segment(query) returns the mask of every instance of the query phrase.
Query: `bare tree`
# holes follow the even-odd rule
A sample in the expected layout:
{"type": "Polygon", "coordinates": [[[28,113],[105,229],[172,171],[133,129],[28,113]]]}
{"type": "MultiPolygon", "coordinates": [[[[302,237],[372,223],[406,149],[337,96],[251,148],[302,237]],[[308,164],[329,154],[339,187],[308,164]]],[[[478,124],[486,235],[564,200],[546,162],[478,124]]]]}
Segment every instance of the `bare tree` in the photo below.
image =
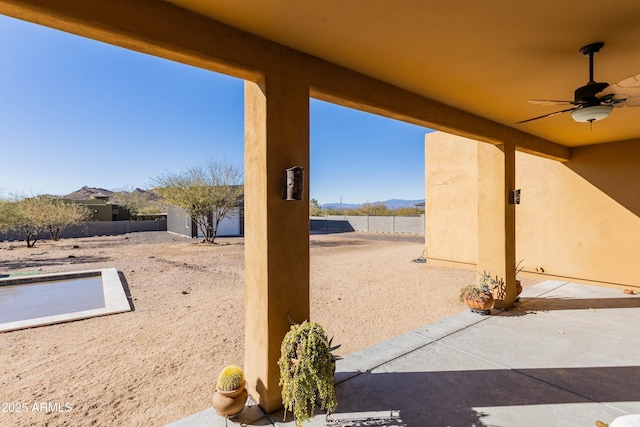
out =
{"type": "Polygon", "coordinates": [[[205,242],[214,243],[220,222],[229,215],[230,210],[238,205],[243,197],[243,174],[240,168],[225,161],[216,161],[210,160],[203,165],[188,168],[181,172],[167,173],[151,180],[157,186],[157,190],[168,202],[181,208],[192,218],[205,237],[205,242]]]}
{"type": "Polygon", "coordinates": [[[50,204],[50,199],[43,197],[27,197],[16,201],[17,213],[19,217],[17,223],[18,227],[25,233],[27,247],[34,247],[36,242],[47,229],[46,212],[50,204]]]}
{"type": "Polygon", "coordinates": [[[359,215],[378,216],[388,216],[393,215],[393,211],[389,210],[384,202],[378,202],[374,203],[365,203],[361,205],[359,209],[357,209],[359,215]]]}
{"type": "Polygon", "coordinates": [[[127,210],[131,218],[135,220],[140,212],[141,208],[144,203],[140,194],[136,192],[133,188],[129,187],[123,187],[115,190],[111,197],[116,204],[127,210]]]}
{"type": "Polygon", "coordinates": [[[0,200],[0,230],[5,230],[12,229],[17,226],[20,217],[16,207],[16,203],[6,200],[0,200]]]}
{"type": "Polygon", "coordinates": [[[48,233],[53,240],[58,240],[63,230],[69,225],[87,220],[89,216],[89,210],[85,207],[69,202],[47,196],[36,196],[32,197],[18,197],[13,204],[13,218],[12,223],[13,227],[21,229],[25,235],[27,247],[34,247],[36,242],[42,237],[44,233],[48,233]]]}
{"type": "Polygon", "coordinates": [[[72,202],[68,202],[58,199],[50,199],[50,205],[45,216],[45,220],[51,239],[55,241],[59,240],[63,231],[67,226],[81,222],[86,221],[90,218],[90,210],[86,207],[72,202]]]}
{"type": "Polygon", "coordinates": [[[165,212],[166,204],[161,195],[155,190],[143,190],[138,188],[134,188],[130,186],[126,186],[114,190],[110,198],[111,202],[120,206],[127,210],[132,219],[138,219],[139,215],[158,213],[165,212]]]}
{"type": "Polygon", "coordinates": [[[309,211],[310,216],[319,216],[323,215],[323,210],[321,206],[319,204],[318,200],[314,198],[310,199],[310,213],[309,211]]]}

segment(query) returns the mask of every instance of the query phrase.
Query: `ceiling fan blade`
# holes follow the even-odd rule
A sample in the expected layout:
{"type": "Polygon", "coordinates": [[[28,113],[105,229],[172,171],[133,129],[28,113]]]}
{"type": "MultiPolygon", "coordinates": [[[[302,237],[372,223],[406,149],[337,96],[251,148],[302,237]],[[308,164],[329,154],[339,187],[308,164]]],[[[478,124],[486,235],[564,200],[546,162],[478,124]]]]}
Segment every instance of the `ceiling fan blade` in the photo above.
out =
{"type": "Polygon", "coordinates": [[[640,106],[640,96],[616,95],[611,94],[601,98],[602,104],[609,105],[618,108],[625,106],[630,107],[635,107],[640,106]]]}
{"type": "Polygon", "coordinates": [[[519,124],[528,122],[552,116],[566,112],[573,111],[578,109],[582,107],[579,107],[581,106],[575,107],[558,111],[540,116],[528,119],[521,121],[515,123],[519,124]]]}
{"type": "Polygon", "coordinates": [[[563,100],[545,100],[531,99],[527,101],[532,104],[541,105],[576,105],[578,104],[573,101],[563,100]]]}
{"type": "Polygon", "coordinates": [[[632,107],[636,107],[640,106],[640,96],[635,96],[637,97],[631,97],[626,99],[624,103],[625,106],[632,107]]]}
{"type": "Polygon", "coordinates": [[[640,96],[640,73],[632,76],[628,77],[617,83],[610,85],[596,95],[597,98],[601,99],[606,96],[613,95],[618,99],[632,98],[640,96]]]}
{"type": "Polygon", "coordinates": [[[613,94],[610,94],[599,97],[601,104],[608,105],[617,108],[619,108],[625,105],[626,97],[626,96],[617,95],[613,94]]]}

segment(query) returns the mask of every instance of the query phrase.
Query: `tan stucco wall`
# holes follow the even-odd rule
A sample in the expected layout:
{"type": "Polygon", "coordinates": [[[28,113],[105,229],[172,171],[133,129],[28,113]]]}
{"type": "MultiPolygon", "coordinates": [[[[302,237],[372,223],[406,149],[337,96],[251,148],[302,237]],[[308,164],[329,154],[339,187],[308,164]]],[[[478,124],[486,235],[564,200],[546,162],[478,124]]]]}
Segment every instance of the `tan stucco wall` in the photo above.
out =
{"type": "MultiPolygon", "coordinates": [[[[516,259],[523,259],[527,271],[544,270],[545,274],[582,280],[633,286],[640,286],[640,265],[637,261],[640,255],[640,191],[636,188],[640,180],[640,142],[624,142],[585,147],[574,150],[572,161],[561,163],[518,152],[516,156],[516,187],[522,190],[521,204],[516,207],[516,259]]],[[[427,252],[429,257],[458,262],[475,263],[477,259],[477,222],[474,218],[477,193],[477,142],[442,133],[435,133],[426,135],[426,232],[427,252]]]]}
{"type": "Polygon", "coordinates": [[[478,143],[473,140],[439,132],[427,133],[425,151],[426,195],[425,216],[426,220],[425,237],[427,250],[425,254],[428,258],[476,264],[477,260],[477,176],[478,172],[477,161],[478,143]]]}

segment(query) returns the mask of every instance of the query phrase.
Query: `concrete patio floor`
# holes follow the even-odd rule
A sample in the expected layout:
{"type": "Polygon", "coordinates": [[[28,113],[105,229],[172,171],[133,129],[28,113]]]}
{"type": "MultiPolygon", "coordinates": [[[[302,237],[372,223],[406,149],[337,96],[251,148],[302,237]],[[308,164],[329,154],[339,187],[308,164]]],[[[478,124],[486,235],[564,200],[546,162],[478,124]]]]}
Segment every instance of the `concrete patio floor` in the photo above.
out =
{"type": "MultiPolygon", "coordinates": [[[[617,289],[548,280],[524,290],[518,305],[511,310],[484,316],[466,311],[349,355],[338,361],[336,376],[337,411],[328,418],[320,412],[306,426],[358,427],[363,426],[408,427],[444,426],[581,426],[595,426],[596,419],[609,423],[624,414],[640,414],[640,295],[628,295],[617,289]]],[[[291,417],[283,421],[281,411],[265,415],[258,406],[249,404],[242,413],[228,422],[227,426],[296,426],[291,417]]],[[[225,419],[209,409],[168,425],[172,427],[225,426],[225,419]]]]}

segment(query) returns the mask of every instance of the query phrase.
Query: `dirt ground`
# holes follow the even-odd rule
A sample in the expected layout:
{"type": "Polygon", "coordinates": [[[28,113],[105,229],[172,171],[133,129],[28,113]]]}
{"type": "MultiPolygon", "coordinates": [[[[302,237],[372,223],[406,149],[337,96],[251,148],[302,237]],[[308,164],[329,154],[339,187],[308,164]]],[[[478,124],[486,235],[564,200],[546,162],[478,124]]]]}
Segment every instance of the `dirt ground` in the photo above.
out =
{"type": "MultiPolygon", "coordinates": [[[[24,243],[0,243],[0,273],[31,271],[46,273],[116,267],[130,292],[135,311],[126,313],[0,334],[0,426],[160,426],[210,408],[219,369],[228,364],[244,365],[244,244],[241,238],[219,238],[219,245],[207,245],[162,232],[148,232],[116,236],[38,242],[35,248],[27,249],[24,243]]],[[[334,342],[343,344],[337,354],[345,355],[461,311],[466,307],[457,300],[458,288],[475,280],[475,271],[440,267],[410,262],[423,254],[423,237],[347,233],[311,235],[310,239],[311,267],[311,319],[321,323],[334,342]]],[[[531,279],[523,279],[524,286],[536,283],[531,279]]]]}

